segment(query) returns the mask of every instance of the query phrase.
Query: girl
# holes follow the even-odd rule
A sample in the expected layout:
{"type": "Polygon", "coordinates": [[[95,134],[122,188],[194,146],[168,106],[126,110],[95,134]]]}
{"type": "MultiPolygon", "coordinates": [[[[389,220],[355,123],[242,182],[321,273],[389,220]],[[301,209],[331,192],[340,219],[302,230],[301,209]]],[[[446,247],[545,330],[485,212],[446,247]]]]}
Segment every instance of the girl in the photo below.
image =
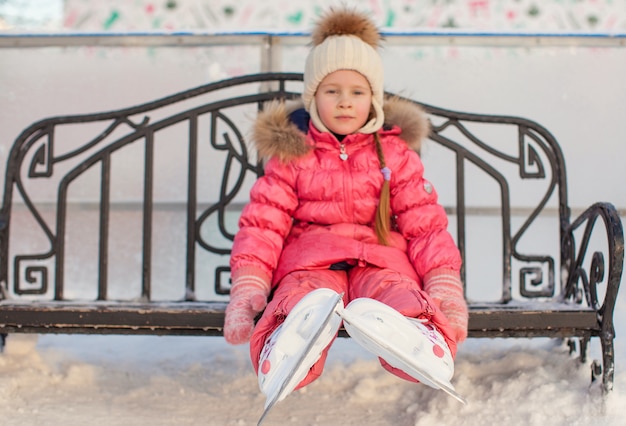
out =
{"type": "MultiPolygon", "coordinates": [[[[381,36],[369,17],[355,11],[331,9],[318,23],[312,34],[313,47],[305,63],[303,109],[277,102],[270,103],[258,117],[253,136],[260,155],[267,160],[264,174],[252,188],[249,203],[242,212],[231,255],[232,297],[226,312],[224,336],[232,344],[250,343],[251,362],[259,375],[259,361],[266,343],[276,341],[280,326],[303,297],[316,289],[325,288],[343,295],[344,303],[359,298],[373,299],[394,309],[406,317],[418,319],[441,338],[452,357],[456,355],[457,344],[466,338],[468,313],[459,274],[462,259],[447,228],[447,218],[431,183],[424,179],[422,162],[416,152],[429,132],[429,124],[422,110],[412,103],[396,99],[383,99],[383,63],[376,50],[381,36]],[[254,318],[264,309],[264,313],[255,327],[254,318]]],[[[305,386],[320,375],[329,349],[325,347],[298,387],[305,386]]],[[[381,359],[383,366],[401,378],[416,380],[381,359]]],[[[415,326],[416,334],[424,328],[415,326]]]]}

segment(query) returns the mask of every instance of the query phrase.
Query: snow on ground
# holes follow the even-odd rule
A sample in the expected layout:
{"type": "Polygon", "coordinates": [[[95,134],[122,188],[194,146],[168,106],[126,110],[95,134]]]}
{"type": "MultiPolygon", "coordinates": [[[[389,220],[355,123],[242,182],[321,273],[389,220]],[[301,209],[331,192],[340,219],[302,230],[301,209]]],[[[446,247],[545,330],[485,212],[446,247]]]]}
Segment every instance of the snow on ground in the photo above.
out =
{"type": "MultiPolygon", "coordinates": [[[[216,337],[98,336],[60,335],[11,335],[5,353],[0,356],[0,402],[1,424],[5,426],[52,425],[150,425],[255,425],[262,411],[264,400],[251,369],[246,346],[233,347],[216,337]]],[[[615,390],[606,397],[602,396],[597,385],[591,385],[589,367],[568,354],[567,346],[550,339],[470,339],[462,345],[457,359],[454,386],[470,403],[464,406],[440,391],[403,381],[387,373],[372,356],[362,350],[351,339],[338,339],[332,349],[326,370],[320,379],[277,405],[263,425],[419,425],[586,425],[590,424],[623,425],[623,408],[626,404],[626,345],[620,334],[626,324],[626,295],[622,292],[617,314],[616,369],[615,390]]],[[[591,358],[598,358],[598,341],[592,345],[591,358]]]]}

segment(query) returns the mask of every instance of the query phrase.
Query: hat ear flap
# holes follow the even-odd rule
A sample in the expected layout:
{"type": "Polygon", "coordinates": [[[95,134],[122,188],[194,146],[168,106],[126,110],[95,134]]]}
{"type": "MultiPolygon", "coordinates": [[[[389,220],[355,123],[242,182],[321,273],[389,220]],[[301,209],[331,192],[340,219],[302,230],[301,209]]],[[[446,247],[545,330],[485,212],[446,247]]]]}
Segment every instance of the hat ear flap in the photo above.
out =
{"type": "Polygon", "coordinates": [[[316,128],[317,129],[322,132],[330,132],[324,124],[319,116],[317,106],[315,100],[315,98],[313,97],[310,104],[309,110],[310,118],[313,124],[316,128]]]}
{"type": "Polygon", "coordinates": [[[368,134],[377,132],[383,126],[384,122],[384,112],[382,106],[376,98],[372,97],[372,106],[374,111],[373,118],[366,123],[358,132],[368,134]]]}

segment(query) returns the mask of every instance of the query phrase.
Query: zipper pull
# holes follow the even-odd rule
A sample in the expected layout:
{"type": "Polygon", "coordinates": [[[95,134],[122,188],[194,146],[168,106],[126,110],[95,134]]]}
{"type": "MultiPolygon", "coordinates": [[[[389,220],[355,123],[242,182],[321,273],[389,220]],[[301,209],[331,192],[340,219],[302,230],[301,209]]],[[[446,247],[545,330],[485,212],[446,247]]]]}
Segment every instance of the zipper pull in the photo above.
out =
{"type": "Polygon", "coordinates": [[[340,154],[339,156],[341,160],[345,161],[348,159],[348,155],[345,151],[345,144],[341,143],[340,146],[340,154]]]}

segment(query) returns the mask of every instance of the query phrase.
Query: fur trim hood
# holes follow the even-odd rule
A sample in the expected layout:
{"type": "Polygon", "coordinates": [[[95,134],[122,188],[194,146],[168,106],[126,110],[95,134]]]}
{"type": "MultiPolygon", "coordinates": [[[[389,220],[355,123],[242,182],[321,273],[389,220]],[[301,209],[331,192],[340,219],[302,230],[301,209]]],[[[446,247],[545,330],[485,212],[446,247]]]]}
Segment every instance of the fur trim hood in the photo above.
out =
{"type": "MultiPolygon", "coordinates": [[[[286,102],[276,100],[266,103],[263,111],[259,113],[252,130],[252,140],[262,159],[276,157],[283,163],[307,154],[311,148],[306,142],[306,134],[289,118],[293,112],[303,108],[302,101],[286,102]]],[[[387,97],[383,107],[385,118],[385,126],[398,126],[401,130],[400,136],[412,150],[419,152],[423,141],[430,134],[430,124],[423,109],[412,102],[395,97],[387,97]]]]}

